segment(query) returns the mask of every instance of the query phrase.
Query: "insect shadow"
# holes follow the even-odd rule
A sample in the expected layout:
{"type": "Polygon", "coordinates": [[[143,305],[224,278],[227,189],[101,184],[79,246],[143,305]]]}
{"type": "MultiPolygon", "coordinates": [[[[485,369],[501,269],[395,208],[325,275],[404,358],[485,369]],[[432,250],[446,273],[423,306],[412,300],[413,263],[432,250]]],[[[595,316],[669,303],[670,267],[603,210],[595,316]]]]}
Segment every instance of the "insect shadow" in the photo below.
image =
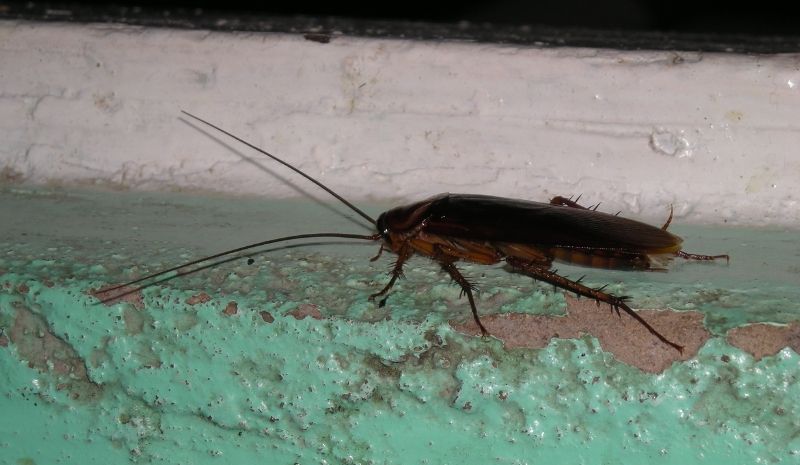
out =
{"type": "MultiPolygon", "coordinates": [[[[102,289],[103,302],[115,301],[121,296],[115,291],[128,294],[153,284],[218,265],[209,262],[226,256],[222,263],[239,258],[242,252],[267,245],[304,239],[335,238],[380,242],[380,250],[370,261],[376,261],[385,249],[396,255],[387,285],[369,296],[370,301],[381,297],[379,305],[384,306],[389,292],[403,273],[403,267],[411,256],[420,255],[431,259],[460,286],[462,294],[468,299],[474,320],[484,337],[490,335],[480,320],[473,293],[477,288],[455,266],[460,260],[489,266],[503,262],[515,272],[610,306],[619,315],[624,312],[637,321],[662,342],[682,352],[683,346],[666,338],[628,305],[629,298],[605,292],[605,286],[593,288],[559,274],[551,265],[557,261],[593,268],[650,271],[666,271],[665,265],[674,258],[708,261],[719,259],[729,260],[729,255],[705,255],[688,253],[682,250],[682,239],[666,230],[672,219],[672,210],[664,225],[660,227],[598,211],[598,205],[586,207],[579,203],[580,198],[554,197],[547,203],[475,194],[441,194],[413,203],[389,209],[374,219],[334,191],[298,168],[243,139],[195,115],[182,111],[184,115],[233,139],[283,165],[324,190],[374,227],[375,233],[368,235],[337,232],[306,233],[275,238],[224,251],[144,276],[126,283],[102,289]],[[204,263],[200,268],[182,271],[187,267],[204,263]]],[[[240,154],[245,159],[260,167],[258,162],[240,154]]]]}

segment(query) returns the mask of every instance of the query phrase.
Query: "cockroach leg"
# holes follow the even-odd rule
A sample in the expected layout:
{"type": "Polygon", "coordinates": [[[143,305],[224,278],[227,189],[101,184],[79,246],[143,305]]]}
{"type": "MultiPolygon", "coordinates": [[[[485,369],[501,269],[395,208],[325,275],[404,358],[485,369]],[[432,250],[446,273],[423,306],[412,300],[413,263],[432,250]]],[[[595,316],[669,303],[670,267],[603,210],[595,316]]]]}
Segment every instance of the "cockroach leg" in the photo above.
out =
{"type": "Polygon", "coordinates": [[[675,251],[675,256],[689,260],[709,261],[717,259],[725,259],[728,264],[729,262],[729,255],[725,254],[719,255],[708,255],[688,253],[681,250],[676,252],[675,251]]]}
{"type": "MultiPolygon", "coordinates": [[[[376,298],[384,295],[393,287],[397,279],[403,275],[403,271],[402,269],[404,264],[412,254],[412,248],[405,243],[400,249],[397,259],[394,264],[392,271],[390,272],[391,276],[389,281],[382,290],[369,296],[369,300],[372,301],[376,298]]],[[[379,307],[383,307],[386,302],[386,297],[379,302],[379,307]]]]}
{"type": "Polygon", "coordinates": [[[671,341],[662,335],[637,313],[630,308],[626,303],[627,297],[618,297],[596,289],[590,288],[584,285],[561,276],[547,269],[513,257],[507,257],[506,261],[510,266],[531,277],[554,285],[565,290],[591,298],[597,301],[606,303],[619,313],[620,309],[632,317],[645,327],[648,331],[664,343],[669,345],[682,353],[683,347],[671,341]]]}
{"type": "Polygon", "coordinates": [[[574,201],[570,198],[566,198],[562,196],[558,196],[554,197],[550,200],[550,205],[565,206],[572,208],[595,211],[598,209],[602,202],[585,207],[577,202],[582,198],[580,194],[574,201]]]}
{"type": "Polygon", "coordinates": [[[673,218],[673,207],[671,203],[670,206],[670,212],[668,217],[665,223],[661,228],[661,229],[666,231],[671,222],[673,218]]]}
{"type": "Polygon", "coordinates": [[[370,259],[370,262],[372,262],[376,261],[381,257],[382,253],[384,250],[384,246],[382,243],[378,252],[375,256],[370,259]]]}
{"type": "Polygon", "coordinates": [[[480,329],[483,337],[489,336],[489,333],[480,320],[477,310],[472,291],[475,290],[475,286],[466,279],[455,266],[452,261],[437,258],[443,270],[447,272],[457,284],[461,287],[462,291],[467,297],[476,323],[480,329]]]}
{"type": "Polygon", "coordinates": [[[551,205],[561,206],[565,206],[573,208],[582,209],[588,209],[577,202],[580,200],[581,195],[580,195],[573,201],[571,197],[567,198],[562,196],[558,196],[554,197],[549,201],[551,205]]]}

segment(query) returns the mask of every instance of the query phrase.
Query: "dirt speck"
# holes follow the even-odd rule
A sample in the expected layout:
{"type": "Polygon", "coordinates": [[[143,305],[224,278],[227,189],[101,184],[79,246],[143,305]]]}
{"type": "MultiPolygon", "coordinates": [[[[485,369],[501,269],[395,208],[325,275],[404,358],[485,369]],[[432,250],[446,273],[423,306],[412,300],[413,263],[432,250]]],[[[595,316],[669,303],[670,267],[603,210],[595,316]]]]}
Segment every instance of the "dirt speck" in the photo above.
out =
{"type": "MultiPolygon", "coordinates": [[[[668,310],[642,310],[637,313],[668,339],[684,346],[683,354],[661,342],[638,322],[624,313],[619,317],[605,304],[597,305],[595,301],[587,299],[578,299],[567,296],[567,316],[552,316],[508,313],[482,316],[481,320],[491,335],[503,341],[507,348],[541,348],[546,346],[552,338],[577,338],[584,334],[590,334],[598,339],[603,349],[615,355],[618,360],[650,373],[661,373],[675,361],[686,360],[696,355],[699,349],[711,336],[703,324],[703,314],[696,312],[680,312],[668,310]]],[[[449,322],[455,329],[463,333],[477,336],[481,333],[473,319],[461,323],[449,322]]]]}
{"type": "Polygon", "coordinates": [[[208,294],[204,292],[201,292],[197,294],[190,297],[186,299],[185,303],[189,305],[194,305],[208,302],[213,298],[208,294]]]}
{"type": "Polygon", "coordinates": [[[236,315],[238,312],[238,305],[236,301],[230,301],[222,312],[223,315],[230,316],[236,315]]]}
{"type": "Polygon", "coordinates": [[[726,339],[729,344],[739,348],[751,354],[757,361],[764,357],[774,355],[787,346],[800,354],[800,322],[795,321],[787,325],[778,325],[763,323],[753,324],[732,329],[727,334],[726,339]]]}
{"type": "Polygon", "coordinates": [[[122,103],[116,96],[114,92],[110,92],[102,94],[94,94],[93,96],[95,107],[104,112],[110,114],[112,114],[118,111],[122,108],[122,103]]]}
{"type": "Polygon", "coordinates": [[[323,317],[317,306],[313,304],[302,304],[292,311],[288,314],[299,320],[301,320],[309,316],[314,319],[319,320],[323,319],[323,317]]]}

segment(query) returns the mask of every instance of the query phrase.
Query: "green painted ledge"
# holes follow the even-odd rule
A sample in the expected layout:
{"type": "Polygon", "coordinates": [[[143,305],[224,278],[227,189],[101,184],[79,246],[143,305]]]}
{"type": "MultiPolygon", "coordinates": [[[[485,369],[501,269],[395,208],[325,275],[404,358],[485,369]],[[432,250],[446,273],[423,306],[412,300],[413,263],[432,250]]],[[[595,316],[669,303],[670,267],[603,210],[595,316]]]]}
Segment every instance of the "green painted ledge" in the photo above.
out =
{"type": "MultiPolygon", "coordinates": [[[[653,376],[616,360],[590,335],[571,340],[553,339],[545,349],[505,349],[499,340],[468,337],[453,330],[447,321],[470,317],[457,289],[426,260],[415,260],[385,308],[378,309],[365,298],[384,283],[389,257],[370,264],[375,244],[283,248],[226,264],[145,289],[140,298],[105,306],[89,290],[209,253],[283,234],[324,230],[363,231],[358,226],[312,201],[267,201],[172,194],[146,194],[7,187],[0,192],[0,361],[1,384],[0,462],[13,464],[96,463],[444,464],[625,463],[794,463],[800,451],[800,357],[790,348],[759,360],[725,342],[727,330],[752,322],[785,323],[800,319],[800,251],[797,231],[674,226],[690,251],[732,254],[731,265],[677,264],[670,273],[591,272],[586,279],[593,284],[609,283],[632,297],[635,307],[702,311],[713,337],[694,358],[653,376]]],[[[563,313],[564,296],[526,278],[495,268],[466,266],[466,273],[481,284],[481,312],[563,313]]]]}

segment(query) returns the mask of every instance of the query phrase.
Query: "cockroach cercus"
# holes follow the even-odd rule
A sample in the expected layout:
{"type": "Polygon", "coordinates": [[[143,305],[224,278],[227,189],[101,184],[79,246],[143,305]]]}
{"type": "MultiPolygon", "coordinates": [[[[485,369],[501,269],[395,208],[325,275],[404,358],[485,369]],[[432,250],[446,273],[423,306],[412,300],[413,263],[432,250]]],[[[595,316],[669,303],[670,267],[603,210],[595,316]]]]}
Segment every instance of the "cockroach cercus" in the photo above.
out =
{"type": "MultiPolygon", "coordinates": [[[[554,260],[594,268],[663,271],[663,265],[674,257],[695,260],[729,259],[728,255],[701,255],[684,252],[681,247],[683,240],[666,230],[672,219],[672,210],[664,225],[659,228],[637,221],[597,211],[597,206],[586,208],[570,198],[558,196],[546,203],[474,194],[440,194],[424,200],[390,209],[374,219],[328,187],[289,163],[211,123],[184,111],[185,115],[228,136],[285,166],[318,186],[375,226],[376,232],[371,235],[332,232],[300,234],[267,240],[225,251],[144,276],[127,283],[103,289],[104,296],[116,290],[126,294],[153,284],[153,280],[184,268],[265,245],[310,238],[340,238],[373,241],[381,241],[380,250],[372,260],[377,260],[385,249],[397,255],[388,282],[381,290],[369,296],[370,300],[381,297],[380,306],[384,305],[387,294],[403,273],[403,267],[414,254],[426,256],[436,262],[460,287],[469,302],[474,320],[484,336],[489,334],[480,320],[473,295],[476,288],[455,266],[460,261],[489,265],[504,262],[516,271],[570,292],[607,304],[620,315],[620,310],[631,316],[661,341],[680,351],[683,347],[665,337],[628,306],[628,296],[616,296],[604,291],[605,286],[593,289],[581,283],[581,279],[571,280],[551,268],[554,260]]],[[[122,294],[103,299],[110,302],[122,294]]]]}

